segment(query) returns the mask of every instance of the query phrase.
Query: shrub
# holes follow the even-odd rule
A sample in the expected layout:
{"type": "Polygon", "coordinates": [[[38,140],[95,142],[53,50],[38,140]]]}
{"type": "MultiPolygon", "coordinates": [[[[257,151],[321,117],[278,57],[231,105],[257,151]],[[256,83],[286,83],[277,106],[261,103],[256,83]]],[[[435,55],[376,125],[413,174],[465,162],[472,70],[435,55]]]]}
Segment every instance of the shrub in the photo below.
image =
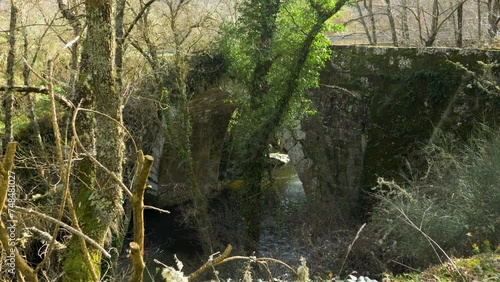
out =
{"type": "Polygon", "coordinates": [[[458,149],[452,146],[428,146],[426,150],[428,165],[424,174],[401,186],[380,178],[376,196],[381,201],[374,210],[369,230],[376,235],[376,243],[386,265],[397,264],[406,268],[421,268],[448,259],[452,256],[462,256],[469,255],[480,246],[495,246],[500,243],[500,134],[483,131],[483,138],[473,138],[469,145],[458,149]]]}

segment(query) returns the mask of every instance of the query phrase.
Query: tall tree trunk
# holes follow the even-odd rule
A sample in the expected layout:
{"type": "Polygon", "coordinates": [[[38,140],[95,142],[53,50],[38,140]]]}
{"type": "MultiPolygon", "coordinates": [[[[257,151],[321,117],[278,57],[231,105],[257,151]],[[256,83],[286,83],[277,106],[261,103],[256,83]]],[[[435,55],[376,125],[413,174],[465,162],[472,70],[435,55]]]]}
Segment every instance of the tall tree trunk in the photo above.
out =
{"type": "Polygon", "coordinates": [[[116,45],[116,54],[115,58],[116,74],[116,84],[117,90],[119,93],[122,89],[122,77],[124,45],[124,16],[125,6],[126,0],[116,0],[116,12],[115,23],[116,45]]]}
{"type": "Polygon", "coordinates": [[[488,27],[488,31],[490,38],[494,38],[497,34],[498,30],[498,25],[500,21],[500,0],[488,0],[488,21],[489,25],[488,27]]]}
{"type": "MultiPolygon", "coordinates": [[[[95,158],[112,173],[121,179],[122,163],[124,158],[123,133],[120,125],[122,121],[122,99],[115,89],[114,60],[115,43],[114,38],[112,1],[102,0],[86,0],[87,32],[82,53],[80,82],[89,89],[81,88],[83,97],[96,111],[103,114],[95,114],[95,158]]],[[[78,219],[84,233],[101,244],[108,243],[109,236],[121,228],[122,206],[122,191],[118,184],[107,173],[100,169],[95,169],[95,178],[93,173],[94,169],[84,165],[90,165],[87,160],[82,160],[77,173],[84,177],[77,189],[75,197],[78,219]]],[[[93,281],[87,265],[82,261],[81,251],[77,241],[74,237],[70,243],[68,254],[64,261],[65,281],[93,281]]],[[[101,262],[101,253],[95,249],[90,249],[91,262],[95,272],[100,278],[101,262]]],[[[89,132],[81,132],[82,138],[90,140],[93,127],[90,119],[79,125],[81,131],[91,131],[89,132]]],[[[92,141],[86,141],[90,147],[92,141]]]]}
{"type": "Polygon", "coordinates": [[[14,67],[15,61],[16,39],[16,30],[18,9],[15,0],[12,0],[11,3],[10,19],[9,36],[9,49],[7,59],[6,79],[8,88],[5,94],[3,101],[4,112],[5,136],[3,142],[3,147],[7,148],[6,147],[8,143],[13,141],[13,131],[12,116],[14,100],[13,92],[12,88],[14,85],[14,67]]]}
{"type": "MultiPolygon", "coordinates": [[[[261,208],[262,178],[263,179],[265,168],[264,164],[269,136],[265,136],[266,133],[257,128],[249,140],[245,141],[249,144],[242,149],[242,154],[239,160],[240,164],[240,168],[243,173],[244,185],[242,191],[242,203],[241,212],[244,222],[244,236],[243,240],[245,252],[250,255],[259,251],[260,238],[261,208]]],[[[268,0],[258,5],[253,0],[246,4],[248,10],[249,16],[256,18],[255,22],[249,28],[257,31],[256,39],[255,62],[255,66],[252,73],[251,82],[247,87],[250,95],[250,103],[249,108],[243,110],[242,117],[251,116],[253,112],[262,107],[263,99],[267,94],[269,87],[266,78],[273,63],[271,53],[271,49],[273,42],[273,38],[276,28],[276,17],[280,8],[280,1],[274,0],[268,0]]],[[[239,128],[238,130],[247,130],[239,128]]]]}
{"type": "Polygon", "coordinates": [[[464,2],[461,2],[457,5],[459,5],[457,8],[457,24],[456,37],[456,41],[457,47],[462,47],[463,45],[463,8],[464,2]]]}
{"type": "Polygon", "coordinates": [[[438,0],[433,0],[432,16],[431,27],[430,31],[426,40],[425,41],[425,47],[429,47],[433,45],[436,39],[438,33],[439,25],[439,19],[440,15],[439,2],[438,0]]]}
{"type": "MultiPolygon", "coordinates": [[[[79,46],[78,41],[75,41],[70,48],[71,52],[71,71],[69,83],[69,89],[70,97],[74,99],[76,88],[75,90],[76,84],[76,80],[78,68],[79,46]]],[[[72,12],[70,8],[69,9],[65,0],[57,0],[59,9],[65,19],[69,22],[72,27],[73,31],[73,35],[75,39],[80,35],[81,31],[81,24],[79,19],[77,15],[72,12]]]]}
{"type": "Polygon", "coordinates": [[[402,0],[401,2],[402,10],[401,14],[402,20],[401,18],[402,24],[402,35],[404,44],[406,47],[409,43],[410,36],[409,32],[408,21],[408,9],[410,9],[407,5],[407,0],[402,0]]]}
{"type": "Polygon", "coordinates": [[[482,38],[482,14],[481,1],[477,0],[477,21],[478,21],[477,25],[477,29],[478,39],[481,40],[482,38]]]}
{"type": "Polygon", "coordinates": [[[374,45],[375,44],[373,40],[369,29],[364,17],[365,17],[360,6],[358,2],[355,2],[355,6],[358,12],[359,17],[359,21],[363,27],[369,43],[370,45],[374,45]]]}
{"type": "Polygon", "coordinates": [[[377,33],[375,17],[373,10],[373,0],[364,0],[364,7],[367,9],[370,20],[371,26],[371,31],[372,35],[373,45],[377,45],[377,33]]]}
{"type": "Polygon", "coordinates": [[[266,78],[269,74],[274,61],[272,56],[267,56],[271,49],[273,36],[276,28],[275,17],[279,10],[281,1],[268,1],[264,4],[256,5],[257,9],[252,11],[252,7],[245,7],[248,11],[246,16],[252,19],[250,24],[246,23],[245,27],[259,32],[255,43],[256,61],[253,72],[251,84],[247,85],[250,95],[250,100],[255,99],[255,103],[251,101],[243,110],[241,120],[249,117],[253,120],[259,120],[259,123],[248,128],[240,128],[235,132],[245,133],[245,140],[239,140],[239,155],[244,178],[242,215],[245,223],[244,245],[246,253],[258,252],[260,237],[260,198],[262,182],[265,168],[265,162],[268,145],[275,131],[290,111],[292,100],[300,85],[299,78],[305,66],[315,39],[322,29],[326,21],[337,12],[348,0],[341,0],[336,2],[335,6],[326,10],[317,1],[309,1],[316,14],[313,26],[307,32],[305,37],[298,47],[297,53],[290,57],[291,63],[288,70],[288,75],[280,82],[283,87],[276,93],[270,93],[271,86],[267,82],[266,78]],[[272,110],[265,111],[266,115],[257,117],[251,113],[263,113],[253,108],[258,106],[259,110],[265,109],[266,105],[263,100],[274,94],[275,103],[273,103],[272,110]],[[266,15],[261,18],[255,19],[255,15],[266,15]],[[256,79],[265,83],[255,83],[256,79]],[[259,8],[265,10],[259,12],[259,8]]]}
{"type": "Polygon", "coordinates": [[[397,35],[394,18],[392,12],[391,4],[390,0],[385,0],[386,4],[386,9],[389,22],[391,30],[391,39],[392,37],[393,46],[398,46],[398,40],[397,35]]]}
{"type": "MultiPolygon", "coordinates": [[[[39,125],[36,119],[36,100],[35,96],[31,93],[27,93],[28,98],[29,102],[29,111],[28,115],[30,120],[33,133],[37,141],[38,147],[43,155],[45,152],[45,147],[41,137],[39,125]]],[[[23,57],[25,61],[28,62],[28,50],[29,48],[28,35],[25,27],[23,27],[23,57]]],[[[30,85],[30,68],[26,62],[23,66],[23,79],[25,87],[30,85]]]]}

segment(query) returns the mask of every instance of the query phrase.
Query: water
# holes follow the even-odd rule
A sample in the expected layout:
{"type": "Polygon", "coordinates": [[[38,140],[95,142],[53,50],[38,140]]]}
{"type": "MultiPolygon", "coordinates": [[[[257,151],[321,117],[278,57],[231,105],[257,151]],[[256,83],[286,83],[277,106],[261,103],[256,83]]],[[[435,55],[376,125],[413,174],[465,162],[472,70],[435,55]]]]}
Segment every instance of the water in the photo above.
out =
{"type": "Polygon", "coordinates": [[[292,265],[297,265],[301,256],[305,256],[306,250],[300,236],[306,225],[303,219],[306,218],[306,197],[302,185],[292,164],[289,162],[283,166],[276,168],[273,172],[274,183],[271,192],[265,194],[261,227],[260,257],[272,257],[292,265]]]}
{"type": "MultiPolygon", "coordinates": [[[[273,177],[273,183],[264,193],[262,210],[261,235],[259,257],[269,257],[280,260],[295,268],[299,265],[300,256],[306,256],[307,252],[301,234],[306,231],[307,223],[303,221],[306,216],[306,197],[301,183],[292,164],[288,163],[280,167],[275,168],[272,173],[273,177]]],[[[200,261],[201,249],[197,241],[196,233],[191,226],[183,224],[181,212],[174,209],[170,215],[161,214],[154,211],[145,211],[145,217],[146,221],[145,258],[147,269],[145,276],[145,281],[160,281],[158,273],[154,275],[159,265],[153,262],[154,258],[174,267],[173,254],[176,254],[185,263],[200,261]]],[[[129,266],[129,259],[123,255],[120,262],[121,270],[125,271],[129,266]]],[[[270,265],[271,273],[290,273],[284,269],[275,265],[270,265]]]]}

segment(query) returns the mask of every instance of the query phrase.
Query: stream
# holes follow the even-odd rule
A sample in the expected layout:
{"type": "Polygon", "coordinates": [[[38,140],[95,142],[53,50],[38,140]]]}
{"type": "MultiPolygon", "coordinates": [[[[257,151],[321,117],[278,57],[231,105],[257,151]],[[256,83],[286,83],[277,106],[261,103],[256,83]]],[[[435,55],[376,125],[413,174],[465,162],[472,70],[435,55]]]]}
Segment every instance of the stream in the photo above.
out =
{"type": "MultiPolygon", "coordinates": [[[[274,168],[272,172],[273,178],[272,185],[263,194],[260,249],[259,250],[259,257],[268,257],[280,260],[296,268],[299,263],[299,259],[307,253],[299,235],[304,231],[307,205],[306,198],[302,185],[292,164],[289,162],[281,166],[274,168]]],[[[177,254],[181,261],[186,262],[204,260],[200,257],[201,248],[197,240],[197,235],[193,228],[183,223],[183,219],[175,218],[174,214],[180,215],[180,211],[171,210],[172,214],[166,215],[154,211],[146,210],[145,215],[146,226],[145,251],[144,259],[146,264],[145,281],[160,281],[159,265],[152,260],[156,259],[174,267],[173,254],[177,254]]],[[[130,260],[123,253],[119,261],[119,269],[124,272],[130,267],[130,260]]],[[[269,265],[272,273],[290,273],[281,267],[274,265],[269,265]]],[[[130,238],[124,244],[129,245],[130,238]]],[[[192,269],[186,269],[187,275],[192,269]]]]}
{"type": "Polygon", "coordinates": [[[264,197],[263,212],[261,227],[260,256],[276,258],[290,264],[294,264],[298,263],[300,256],[304,256],[306,252],[304,247],[299,243],[301,238],[293,237],[299,234],[304,225],[304,220],[307,206],[306,197],[301,182],[292,164],[290,162],[280,167],[275,168],[273,172],[273,191],[264,197]]]}

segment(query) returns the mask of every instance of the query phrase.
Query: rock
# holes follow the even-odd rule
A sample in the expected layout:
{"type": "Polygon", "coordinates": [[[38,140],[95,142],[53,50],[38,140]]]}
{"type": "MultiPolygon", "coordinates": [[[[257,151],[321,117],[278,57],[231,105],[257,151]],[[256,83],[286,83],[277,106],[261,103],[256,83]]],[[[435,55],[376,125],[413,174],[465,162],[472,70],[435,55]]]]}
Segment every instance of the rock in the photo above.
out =
{"type": "Polygon", "coordinates": [[[269,156],[269,161],[273,166],[278,167],[286,164],[290,161],[290,157],[286,154],[278,153],[270,153],[269,156]]]}

